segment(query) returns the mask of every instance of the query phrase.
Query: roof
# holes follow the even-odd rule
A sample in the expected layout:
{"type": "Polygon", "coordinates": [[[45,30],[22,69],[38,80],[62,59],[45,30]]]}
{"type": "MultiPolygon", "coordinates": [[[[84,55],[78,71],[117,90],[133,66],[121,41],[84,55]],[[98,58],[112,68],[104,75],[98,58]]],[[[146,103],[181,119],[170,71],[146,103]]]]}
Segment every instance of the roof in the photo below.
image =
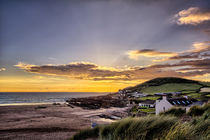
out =
{"type": "Polygon", "coordinates": [[[198,102],[195,102],[189,105],[190,106],[199,105],[200,106],[204,104],[204,102],[200,101],[196,101],[198,102]]]}
{"type": "Polygon", "coordinates": [[[191,98],[189,99],[181,97],[179,98],[169,98],[167,99],[169,103],[170,102],[172,105],[181,106],[186,106],[190,105],[198,100],[191,98]]]}
{"type": "Polygon", "coordinates": [[[156,93],[153,95],[162,95],[160,96],[167,95],[177,95],[182,93],[180,92],[170,92],[168,93],[156,93]]]}
{"type": "Polygon", "coordinates": [[[140,101],[141,104],[155,104],[155,100],[143,100],[145,101],[140,101]]]}

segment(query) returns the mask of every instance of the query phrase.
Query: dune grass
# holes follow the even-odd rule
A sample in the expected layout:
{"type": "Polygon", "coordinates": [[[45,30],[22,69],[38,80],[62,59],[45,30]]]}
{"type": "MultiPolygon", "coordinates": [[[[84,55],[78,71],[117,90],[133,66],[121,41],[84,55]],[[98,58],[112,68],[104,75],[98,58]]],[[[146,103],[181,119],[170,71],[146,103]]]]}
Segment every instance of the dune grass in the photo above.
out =
{"type": "Polygon", "coordinates": [[[183,115],[187,112],[183,109],[181,108],[172,108],[168,110],[165,112],[159,114],[162,115],[170,115],[178,117],[183,115]]]}
{"type": "Polygon", "coordinates": [[[99,127],[95,127],[97,128],[89,129],[85,129],[80,131],[75,135],[71,138],[69,139],[72,140],[84,140],[88,138],[95,138],[99,137],[99,127]]]}
{"type": "Polygon", "coordinates": [[[93,129],[85,130],[86,132],[83,131],[77,134],[70,139],[73,140],[81,140],[89,138],[94,138],[102,140],[152,140],[156,139],[165,140],[195,140],[199,139],[204,140],[208,140],[210,137],[210,128],[209,130],[210,123],[209,119],[205,119],[205,120],[200,118],[193,122],[187,122],[183,123],[176,118],[176,117],[169,116],[165,115],[167,116],[155,116],[136,118],[127,118],[109,125],[100,126],[99,129],[93,129]],[[83,136],[84,134],[86,135],[87,133],[87,136],[83,136]],[[94,136],[91,134],[95,134],[94,136]]]}
{"type": "Polygon", "coordinates": [[[177,117],[173,116],[169,113],[165,113],[161,115],[155,116],[154,115],[143,117],[139,117],[129,118],[123,119],[117,122],[112,123],[108,125],[104,125],[91,129],[82,130],[71,138],[71,140],[80,140],[84,139],[93,138],[103,140],[122,140],[120,139],[127,140],[153,140],[155,139],[164,140],[208,140],[210,139],[210,105],[209,103],[199,108],[204,111],[198,116],[193,116],[192,121],[188,122],[183,122],[177,117]]]}

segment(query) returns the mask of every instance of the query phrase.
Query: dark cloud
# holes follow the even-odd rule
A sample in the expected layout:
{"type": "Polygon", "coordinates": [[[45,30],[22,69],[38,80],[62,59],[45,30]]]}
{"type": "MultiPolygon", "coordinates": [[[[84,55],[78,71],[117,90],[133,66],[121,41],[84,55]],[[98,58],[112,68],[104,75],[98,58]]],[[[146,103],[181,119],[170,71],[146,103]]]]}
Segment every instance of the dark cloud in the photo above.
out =
{"type": "Polygon", "coordinates": [[[205,58],[210,56],[210,43],[209,41],[205,41],[207,42],[195,43],[194,46],[193,50],[188,51],[183,53],[180,53],[177,55],[169,58],[168,60],[175,60],[190,59],[198,59],[205,58]]]}
{"type": "Polygon", "coordinates": [[[152,57],[171,57],[177,55],[176,53],[172,52],[168,52],[158,51],[154,49],[144,49],[140,50],[132,50],[128,52],[128,55],[130,59],[135,59],[137,60],[139,56],[152,57]]]}

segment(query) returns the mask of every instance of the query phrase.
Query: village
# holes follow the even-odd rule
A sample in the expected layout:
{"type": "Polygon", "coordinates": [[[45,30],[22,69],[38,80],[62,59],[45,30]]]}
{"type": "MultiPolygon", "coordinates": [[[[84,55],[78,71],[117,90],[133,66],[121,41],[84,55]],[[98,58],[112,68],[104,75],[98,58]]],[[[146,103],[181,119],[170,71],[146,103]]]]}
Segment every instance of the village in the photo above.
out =
{"type": "Polygon", "coordinates": [[[159,114],[167,111],[171,109],[176,107],[181,108],[187,112],[190,108],[191,107],[197,105],[195,106],[200,106],[209,100],[198,100],[189,96],[181,94],[183,93],[181,92],[174,92],[160,93],[156,93],[153,95],[148,94],[140,92],[131,92],[128,90],[119,90],[118,93],[119,98],[123,100],[127,99],[127,106],[132,106],[133,108],[134,109],[130,111],[137,115],[141,114],[154,114],[158,115],[159,114]]]}

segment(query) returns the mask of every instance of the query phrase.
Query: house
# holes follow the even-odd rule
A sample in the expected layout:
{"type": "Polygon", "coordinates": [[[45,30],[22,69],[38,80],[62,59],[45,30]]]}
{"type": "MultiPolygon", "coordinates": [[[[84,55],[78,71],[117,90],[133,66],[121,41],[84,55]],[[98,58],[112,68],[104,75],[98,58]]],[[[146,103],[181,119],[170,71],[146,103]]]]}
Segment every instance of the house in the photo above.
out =
{"type": "Polygon", "coordinates": [[[146,108],[144,107],[149,108],[154,108],[155,106],[155,100],[143,100],[145,101],[140,101],[139,106],[139,107],[146,108]]]}
{"type": "Polygon", "coordinates": [[[137,92],[131,92],[133,93],[128,93],[126,94],[130,97],[138,98],[141,97],[145,97],[149,95],[143,93],[137,92]]]}
{"type": "Polygon", "coordinates": [[[173,98],[169,98],[168,96],[164,95],[161,100],[156,100],[156,104],[155,108],[156,112],[156,115],[162,112],[164,112],[172,108],[173,107],[180,107],[186,110],[187,110],[188,107],[189,109],[189,106],[198,101],[192,98],[185,97],[173,98]]]}
{"type": "Polygon", "coordinates": [[[187,113],[191,107],[194,106],[201,106],[206,102],[200,101],[196,101],[198,102],[195,102],[189,105],[186,109],[187,113]]]}

